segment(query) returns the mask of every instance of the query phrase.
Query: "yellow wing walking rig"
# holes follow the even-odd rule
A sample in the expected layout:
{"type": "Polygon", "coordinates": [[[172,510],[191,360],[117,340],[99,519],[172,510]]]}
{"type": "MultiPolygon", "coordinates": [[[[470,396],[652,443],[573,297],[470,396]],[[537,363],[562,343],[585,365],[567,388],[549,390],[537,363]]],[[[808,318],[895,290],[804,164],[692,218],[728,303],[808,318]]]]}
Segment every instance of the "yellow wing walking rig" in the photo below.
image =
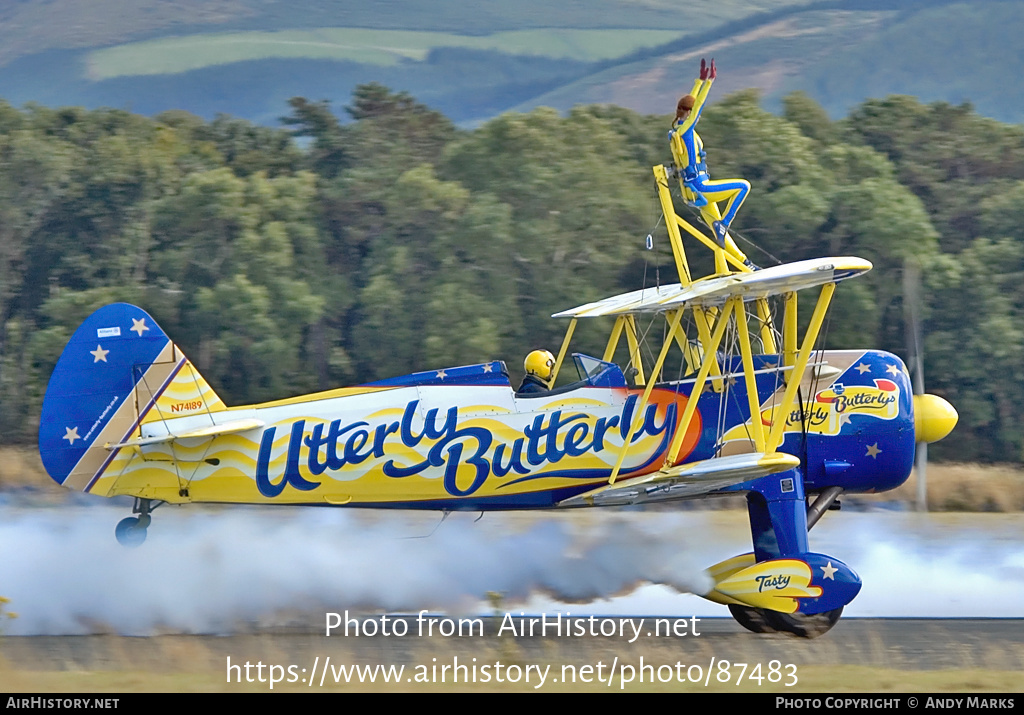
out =
{"type": "Polygon", "coordinates": [[[620,482],[619,473],[640,420],[632,423],[606,487],[573,498],[570,503],[600,503],[648,501],[637,496],[635,488],[645,484],[657,488],[662,498],[668,498],[666,483],[685,482],[699,474],[736,482],[792,469],[800,463],[796,456],[778,451],[794,424],[789,418],[795,411],[801,384],[804,396],[826,371],[823,353],[814,352],[837,282],[871,270],[870,262],[852,257],[816,259],[755,271],[741,256],[676,212],[670,191],[669,172],[674,167],[654,166],[654,173],[679,282],[619,295],[555,314],[570,320],[554,367],[557,375],[580,318],[614,317],[602,360],[611,361],[625,338],[634,385],[644,388],[636,412],[642,414],[656,389],[683,392],[687,398],[659,471],[620,482]],[[705,393],[717,398],[717,432],[708,449],[683,452],[683,444],[695,429],[707,432],[708,412],[700,402],[705,393]],[[684,242],[684,233],[713,254],[716,272],[693,279],[684,242]],[[810,321],[801,337],[798,333],[798,290],[820,287],[810,321]],[[722,441],[740,413],[724,402],[740,395],[744,403],[744,445],[730,445],[722,441]],[[642,349],[645,335],[655,334],[654,322],[661,319],[661,349],[644,364],[642,349]],[[665,365],[674,349],[679,349],[684,379],[671,380],[665,373],[665,365]]]}
{"type": "MultiPolygon", "coordinates": [[[[612,361],[624,338],[629,358],[627,372],[643,391],[636,413],[642,414],[656,388],[687,391],[689,397],[710,391],[721,396],[739,382],[743,383],[747,412],[747,458],[735,460],[734,477],[762,476],[790,469],[800,463],[793,455],[779,452],[789,420],[775,420],[774,415],[792,415],[802,382],[806,391],[822,374],[822,355],[818,353],[816,370],[808,370],[837,282],[871,270],[870,261],[852,257],[817,259],[760,270],[740,251],[729,232],[718,235],[724,219],[717,200],[729,198],[731,215],[735,216],[734,195],[709,193],[701,196],[695,186],[706,189],[723,185],[749,184],[741,180],[695,183],[686,178],[689,161],[681,135],[688,126],[677,114],[676,126],[669,135],[674,164],[653,166],[655,183],[679,283],[633,291],[558,313],[552,317],[570,319],[554,368],[555,377],[562,366],[579,318],[614,317],[602,360],[612,361]],[[798,291],[815,287],[821,288],[803,336],[798,336],[798,291]],[[694,278],[685,246],[687,242],[712,253],[714,272],[694,278]],[[644,365],[643,342],[659,317],[663,321],[661,350],[644,365]],[[674,348],[679,348],[688,379],[672,381],[664,374],[666,362],[674,348]],[[705,229],[677,212],[671,189],[675,179],[684,204],[697,209],[705,229]],[[764,375],[772,375],[771,403],[766,410],[762,406],[764,375]]],[[[632,487],[702,473],[701,466],[718,477],[727,471],[724,457],[736,454],[735,446],[725,454],[719,438],[712,453],[696,463],[682,453],[683,443],[699,418],[699,399],[688,399],[659,471],[623,482],[618,477],[633,435],[642,423],[637,419],[630,428],[606,487],[571,499],[568,503],[610,503],[620,496],[635,494],[632,487]]],[[[693,90],[701,104],[711,78],[693,90]]],[[[706,173],[700,149],[700,171],[706,173]]]]}
{"type": "Polygon", "coordinates": [[[908,478],[917,441],[944,436],[956,422],[955,411],[943,401],[941,435],[915,434],[915,402],[906,368],[897,356],[878,350],[827,351],[816,349],[838,282],[868,272],[872,263],[856,257],[819,258],[760,269],[736,246],[729,227],[750,187],[746,180],[710,180],[702,144],[693,129],[716,72],[702,61],[701,76],[681,102],[669,137],[674,163],[652,167],[678,281],[593,302],[553,316],[570,319],[554,370],[560,369],[580,318],[614,318],[603,359],[611,362],[624,337],[633,389],[641,392],[636,413],[641,415],[652,398],[664,404],[666,392],[674,394],[680,408],[672,440],[655,471],[619,478],[641,420],[633,420],[606,484],[561,502],[562,506],[635,504],[727,494],[746,494],[754,550],[708,569],[715,586],[704,597],[726,605],[744,627],[759,632],[780,631],[810,637],[828,631],[860,589],[860,577],[838,559],[810,551],[807,532],[827,509],[836,509],[842,493],[885,491],[896,487],[908,478]],[[695,277],[686,246],[711,252],[713,272],[695,277]],[[808,320],[798,317],[800,291],[817,290],[808,320]],[[679,199],[701,217],[697,223],[679,214],[672,194],[677,181],[679,199]],[[660,348],[644,357],[645,336],[661,334],[660,348]],[[665,366],[676,348],[680,374],[673,380],[665,366]]]}

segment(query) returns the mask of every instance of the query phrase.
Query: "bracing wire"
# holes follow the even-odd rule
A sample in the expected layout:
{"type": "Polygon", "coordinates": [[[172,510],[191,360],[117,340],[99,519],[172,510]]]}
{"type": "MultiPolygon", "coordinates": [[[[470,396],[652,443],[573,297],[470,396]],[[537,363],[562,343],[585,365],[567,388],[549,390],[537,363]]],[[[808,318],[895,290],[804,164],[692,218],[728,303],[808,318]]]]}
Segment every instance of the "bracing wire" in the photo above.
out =
{"type": "Polygon", "coordinates": [[[724,445],[722,441],[727,423],[726,418],[729,400],[732,392],[731,388],[735,378],[732,377],[734,363],[738,348],[738,331],[734,312],[729,317],[729,324],[723,337],[723,343],[725,347],[721,351],[724,356],[725,372],[728,377],[722,377],[722,389],[715,429],[716,433],[715,456],[719,456],[724,445]]]}

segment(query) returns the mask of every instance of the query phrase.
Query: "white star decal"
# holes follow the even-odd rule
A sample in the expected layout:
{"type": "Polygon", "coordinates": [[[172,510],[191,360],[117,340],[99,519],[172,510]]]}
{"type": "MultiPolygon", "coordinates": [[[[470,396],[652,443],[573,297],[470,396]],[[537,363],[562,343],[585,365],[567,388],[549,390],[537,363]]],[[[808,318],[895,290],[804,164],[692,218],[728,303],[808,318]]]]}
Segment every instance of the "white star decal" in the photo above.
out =
{"type": "Polygon", "coordinates": [[[102,349],[101,345],[98,345],[96,350],[90,352],[94,357],[94,363],[102,361],[103,362],[107,362],[106,356],[110,351],[102,349]]]}
{"type": "Polygon", "coordinates": [[[834,574],[839,570],[831,565],[831,561],[829,561],[826,566],[821,567],[824,573],[823,578],[835,581],[834,574]]]}
{"type": "Polygon", "coordinates": [[[900,374],[900,370],[895,364],[887,366],[886,372],[895,376],[900,374]]]}
{"type": "Polygon", "coordinates": [[[493,368],[492,364],[488,363],[483,366],[483,369],[484,373],[488,373],[492,372],[492,368],[493,368]]]}
{"type": "Polygon", "coordinates": [[[148,331],[150,328],[145,325],[145,319],[136,319],[132,318],[133,324],[131,331],[136,331],[141,338],[144,331],[148,331]]]}
{"type": "Polygon", "coordinates": [[[82,439],[78,434],[77,427],[72,428],[66,428],[66,435],[62,438],[68,440],[69,444],[73,444],[76,439],[82,439]]]}
{"type": "Polygon", "coordinates": [[[861,363],[856,366],[856,368],[860,374],[864,374],[866,372],[870,372],[870,366],[864,363],[861,363]]]}
{"type": "Polygon", "coordinates": [[[877,455],[883,451],[878,448],[877,443],[867,446],[867,451],[865,456],[870,456],[874,459],[877,459],[877,455]]]}
{"type": "Polygon", "coordinates": [[[441,370],[437,372],[436,377],[443,380],[446,376],[445,370],[441,370]]]}

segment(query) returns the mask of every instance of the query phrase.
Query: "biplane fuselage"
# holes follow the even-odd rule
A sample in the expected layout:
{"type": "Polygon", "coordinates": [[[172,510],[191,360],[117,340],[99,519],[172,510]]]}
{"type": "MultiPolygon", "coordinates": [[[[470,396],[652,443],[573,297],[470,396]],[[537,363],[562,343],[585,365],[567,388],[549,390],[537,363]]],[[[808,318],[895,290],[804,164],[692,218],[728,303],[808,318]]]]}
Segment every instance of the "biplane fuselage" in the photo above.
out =
{"type": "MultiPolygon", "coordinates": [[[[745,381],[726,376],[705,385],[675,461],[665,462],[695,382],[693,378],[658,383],[642,405],[643,388],[629,387],[619,366],[584,356],[575,357],[580,380],[545,394],[516,395],[502,361],[432,371],[255,406],[227,408],[184,355],[142,309],[120,303],[97,311],[76,333],[53,376],[39,441],[45,465],[57,482],[92,493],[177,502],[309,504],[473,510],[551,507],[607,483],[632,425],[636,425],[618,477],[621,482],[679,464],[755,452],[745,381]]],[[[873,350],[818,353],[804,378],[806,398],[796,411],[777,417],[787,422],[780,451],[799,458],[808,491],[836,485],[847,491],[880,491],[898,486],[909,475],[915,439],[910,383],[900,358],[873,350]]],[[[781,394],[779,355],[756,355],[754,361],[761,425],[770,426],[781,394]]],[[[734,488],[744,481],[730,477],[677,485],[656,499],[680,499],[734,488]]],[[[720,365],[727,376],[743,373],[737,360],[720,365]]]]}

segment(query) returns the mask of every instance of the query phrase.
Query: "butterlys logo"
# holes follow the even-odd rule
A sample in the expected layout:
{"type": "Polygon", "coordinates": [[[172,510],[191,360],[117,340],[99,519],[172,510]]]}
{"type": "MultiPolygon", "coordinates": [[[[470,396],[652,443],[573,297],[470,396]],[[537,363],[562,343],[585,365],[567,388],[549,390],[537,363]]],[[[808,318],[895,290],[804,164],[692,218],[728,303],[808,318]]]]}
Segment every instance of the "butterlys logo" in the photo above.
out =
{"type": "MultiPolygon", "coordinates": [[[[899,387],[894,381],[887,379],[873,379],[874,386],[834,384],[829,388],[816,394],[810,413],[809,427],[818,427],[820,431],[832,435],[837,434],[850,415],[857,414],[869,415],[884,420],[894,419],[899,413],[899,387]]],[[[799,413],[795,418],[799,425],[799,413]]]]}
{"type": "MultiPolygon", "coordinates": [[[[789,433],[806,431],[807,433],[834,436],[840,433],[844,425],[848,425],[854,415],[884,420],[893,420],[899,416],[901,388],[894,380],[881,378],[872,380],[873,385],[835,383],[815,394],[814,398],[803,405],[803,410],[798,406],[786,415],[785,432],[789,433]]],[[[750,428],[746,423],[728,429],[722,439],[722,444],[735,440],[750,441],[750,428]]],[[[763,408],[760,415],[763,426],[770,427],[775,416],[775,408],[774,405],[763,408]]]]}

